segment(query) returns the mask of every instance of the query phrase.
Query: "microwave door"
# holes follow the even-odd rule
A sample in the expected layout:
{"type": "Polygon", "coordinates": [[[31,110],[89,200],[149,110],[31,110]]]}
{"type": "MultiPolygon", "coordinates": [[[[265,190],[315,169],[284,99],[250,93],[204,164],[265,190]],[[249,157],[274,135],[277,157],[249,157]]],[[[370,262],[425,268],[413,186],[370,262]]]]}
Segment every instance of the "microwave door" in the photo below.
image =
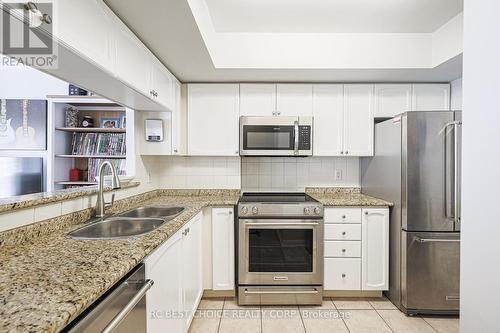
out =
{"type": "Polygon", "coordinates": [[[242,155],[293,155],[295,147],[295,127],[292,125],[244,125],[242,129],[242,155]]]}

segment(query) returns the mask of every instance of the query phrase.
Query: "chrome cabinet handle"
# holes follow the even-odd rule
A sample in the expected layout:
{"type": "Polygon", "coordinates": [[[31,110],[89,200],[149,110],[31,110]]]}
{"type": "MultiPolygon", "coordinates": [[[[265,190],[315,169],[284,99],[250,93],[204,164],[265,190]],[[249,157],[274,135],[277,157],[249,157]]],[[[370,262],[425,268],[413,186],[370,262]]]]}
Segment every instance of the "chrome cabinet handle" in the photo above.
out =
{"type": "Polygon", "coordinates": [[[144,296],[149,289],[153,286],[154,282],[153,280],[148,279],[133,298],[128,302],[125,306],[108,324],[102,331],[101,333],[110,333],[115,330],[120,323],[137,304],[144,296]]]}
{"type": "Polygon", "coordinates": [[[346,217],[346,215],[342,215],[342,219],[345,219],[346,217]]]}
{"type": "Polygon", "coordinates": [[[342,278],[345,278],[346,276],[346,274],[342,274],[342,278]]]}
{"type": "Polygon", "coordinates": [[[343,233],[342,231],[342,235],[346,235],[346,234],[345,230],[343,233]]]}
{"type": "Polygon", "coordinates": [[[345,253],[346,251],[346,249],[342,249],[342,252],[345,253]]]}

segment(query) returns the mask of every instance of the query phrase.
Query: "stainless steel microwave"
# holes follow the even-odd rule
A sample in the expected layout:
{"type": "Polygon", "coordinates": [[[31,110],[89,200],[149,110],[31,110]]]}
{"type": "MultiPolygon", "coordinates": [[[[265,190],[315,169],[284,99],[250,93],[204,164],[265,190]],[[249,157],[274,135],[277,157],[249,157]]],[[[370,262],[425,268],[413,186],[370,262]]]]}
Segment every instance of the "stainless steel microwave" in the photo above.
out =
{"type": "Polygon", "coordinates": [[[312,138],[313,124],[313,117],[268,117],[242,116],[240,119],[240,156],[312,156],[313,146],[312,138]]]}

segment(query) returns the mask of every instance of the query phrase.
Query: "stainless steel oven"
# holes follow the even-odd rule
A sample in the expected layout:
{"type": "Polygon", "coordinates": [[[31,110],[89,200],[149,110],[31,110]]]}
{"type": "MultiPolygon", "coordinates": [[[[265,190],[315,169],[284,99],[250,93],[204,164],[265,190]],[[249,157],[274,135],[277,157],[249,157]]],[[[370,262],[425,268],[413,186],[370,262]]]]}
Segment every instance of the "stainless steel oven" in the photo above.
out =
{"type": "Polygon", "coordinates": [[[239,204],[238,217],[238,299],[240,304],[321,304],[323,279],[323,207],[313,199],[304,194],[262,194],[244,194],[239,204]],[[253,199],[261,202],[249,202],[253,199]]]}
{"type": "Polygon", "coordinates": [[[313,125],[313,117],[252,117],[242,116],[240,119],[240,155],[245,156],[311,156],[313,147],[312,137],[313,125]]]}

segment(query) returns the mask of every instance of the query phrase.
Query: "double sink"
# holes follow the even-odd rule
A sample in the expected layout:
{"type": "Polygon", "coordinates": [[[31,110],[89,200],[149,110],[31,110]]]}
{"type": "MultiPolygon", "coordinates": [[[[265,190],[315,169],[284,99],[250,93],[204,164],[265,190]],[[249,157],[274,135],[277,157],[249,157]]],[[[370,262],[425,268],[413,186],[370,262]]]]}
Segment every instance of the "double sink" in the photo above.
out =
{"type": "Polygon", "coordinates": [[[69,233],[69,236],[74,239],[115,239],[132,237],[146,234],[169,222],[185,210],[185,207],[177,206],[154,205],[150,206],[139,207],[113,216],[105,219],[95,221],[77,229],[69,233]]]}

